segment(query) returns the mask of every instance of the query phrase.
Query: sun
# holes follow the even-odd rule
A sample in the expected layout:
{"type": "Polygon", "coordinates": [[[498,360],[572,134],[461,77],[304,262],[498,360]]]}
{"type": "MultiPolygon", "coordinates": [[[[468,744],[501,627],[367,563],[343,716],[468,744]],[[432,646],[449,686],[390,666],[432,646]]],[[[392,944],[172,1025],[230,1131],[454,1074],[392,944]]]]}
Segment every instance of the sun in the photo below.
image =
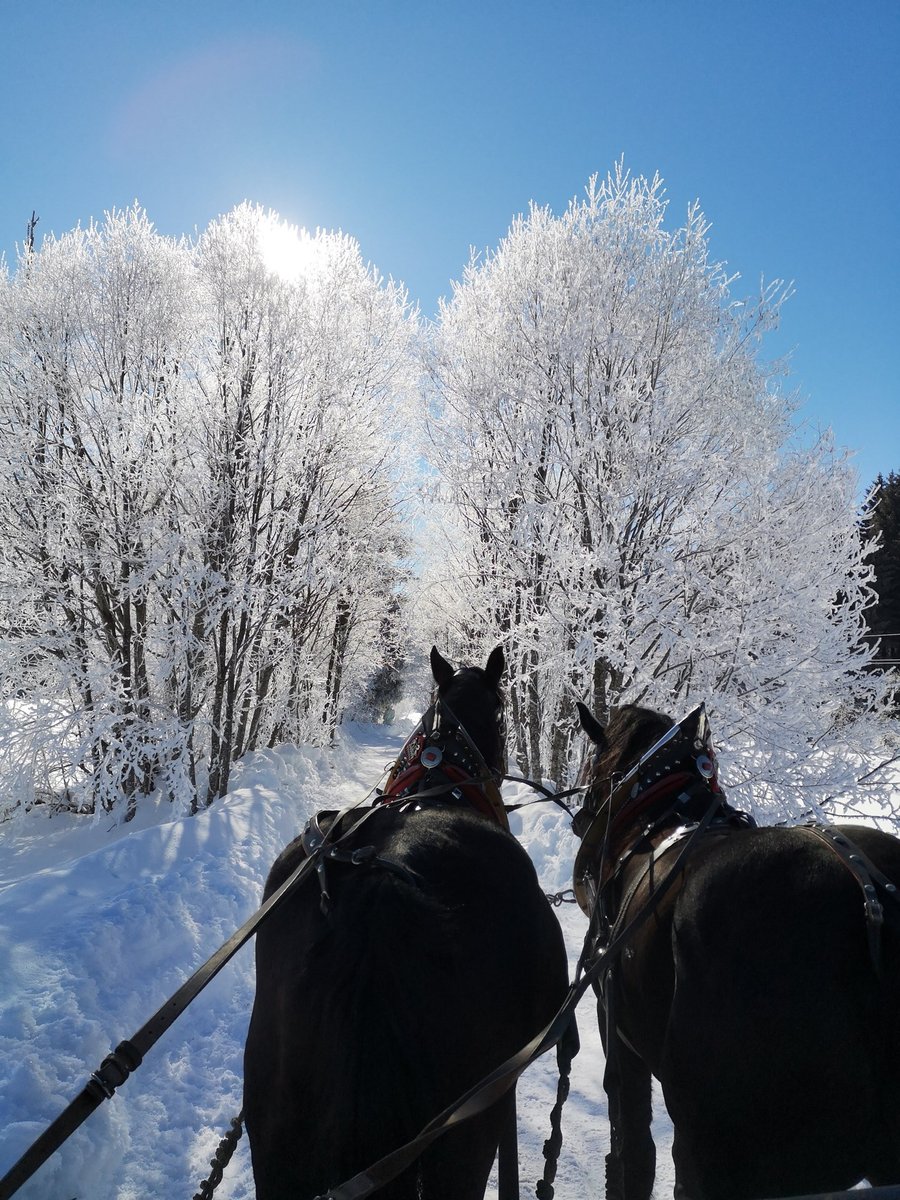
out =
{"type": "Polygon", "coordinates": [[[296,282],[302,279],[307,280],[316,273],[322,263],[323,249],[317,236],[311,234],[304,228],[288,224],[271,211],[260,218],[256,232],[258,248],[266,269],[288,282],[296,282]]]}

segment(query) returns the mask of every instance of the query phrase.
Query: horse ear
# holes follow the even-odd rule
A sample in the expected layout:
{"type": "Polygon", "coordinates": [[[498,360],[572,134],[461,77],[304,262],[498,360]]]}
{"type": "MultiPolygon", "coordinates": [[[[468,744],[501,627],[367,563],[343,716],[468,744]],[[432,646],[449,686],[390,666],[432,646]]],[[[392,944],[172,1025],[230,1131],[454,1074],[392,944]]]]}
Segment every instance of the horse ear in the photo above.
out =
{"type": "Polygon", "coordinates": [[[585,705],[581,701],[576,701],[582,729],[591,741],[598,746],[603,746],[606,740],[604,728],[585,705]]]}
{"type": "Polygon", "coordinates": [[[454,673],[454,668],[447,660],[442,657],[436,646],[432,646],[430,658],[432,671],[434,679],[439,687],[448,682],[452,677],[454,673]]]}
{"type": "Polygon", "coordinates": [[[497,646],[491,653],[486,664],[485,672],[489,682],[493,688],[497,688],[504,673],[505,669],[505,660],[503,650],[501,646],[497,646]]]}

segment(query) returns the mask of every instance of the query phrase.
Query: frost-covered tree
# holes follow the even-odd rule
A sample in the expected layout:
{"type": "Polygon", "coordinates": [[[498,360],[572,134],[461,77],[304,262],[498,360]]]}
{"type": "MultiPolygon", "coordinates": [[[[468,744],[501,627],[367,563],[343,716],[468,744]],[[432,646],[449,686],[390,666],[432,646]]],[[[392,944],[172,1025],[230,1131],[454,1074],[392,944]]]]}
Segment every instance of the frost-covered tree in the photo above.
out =
{"type": "Polygon", "coordinates": [[[25,251],[16,274],[0,283],[0,583],[0,674],[9,736],[0,736],[7,758],[6,807],[38,793],[80,809],[111,808],[124,798],[132,813],[137,796],[157,789],[197,806],[224,793],[233,761],[255,746],[331,735],[347,693],[380,665],[379,630],[395,599],[403,552],[391,464],[394,405],[409,385],[413,324],[403,291],[366,267],[352,238],[287,229],[272,215],[246,204],[212,224],[193,246],[159,236],[139,208],[25,251]],[[290,279],[272,269],[273,243],[300,263],[290,279]]]}
{"type": "Polygon", "coordinates": [[[17,741],[27,748],[29,722],[34,722],[38,756],[46,764],[39,790],[68,796],[71,805],[111,807],[120,796],[129,801],[180,761],[182,734],[156,705],[152,660],[153,578],[172,549],[170,536],[179,506],[178,481],[186,468],[182,434],[189,420],[181,374],[188,347],[189,260],[186,247],[159,237],[141,210],[112,214],[104,224],[48,240],[39,254],[27,248],[15,279],[4,281],[0,294],[3,346],[0,358],[0,543],[3,567],[4,628],[2,678],[29,702],[19,706],[17,741]],[[91,780],[89,799],[82,784],[91,780]]]}
{"type": "Polygon", "coordinates": [[[862,672],[870,654],[861,641],[871,576],[855,521],[854,476],[824,436],[805,446],[794,432],[792,404],[777,385],[781,367],[760,357],[760,338],[776,323],[786,290],[773,284],[754,301],[734,301],[724,268],[708,258],[707,224],[696,205],[674,233],[664,229],[665,203],[659,179],[631,178],[621,167],[558,217],[541,207],[516,220],[496,251],[472,262],[439,317],[432,370],[435,394],[428,453],[439,476],[443,525],[455,513],[456,554],[443,570],[462,639],[489,640],[499,625],[506,638],[517,757],[526,771],[562,779],[572,762],[576,698],[603,715],[611,704],[638,700],[677,714],[704,699],[731,754],[730,777],[764,799],[772,780],[809,784],[811,756],[850,714],[877,702],[879,678],[862,672]]]}
{"type": "Polygon", "coordinates": [[[382,619],[395,587],[401,546],[390,472],[392,412],[397,396],[409,385],[411,327],[402,290],[379,280],[362,262],[356,242],[340,234],[294,235],[306,251],[303,273],[287,281],[267,268],[266,249],[274,218],[246,204],[211,226],[196,247],[204,295],[205,333],[197,384],[202,393],[197,508],[210,515],[201,550],[217,616],[206,632],[208,652],[216,667],[210,673],[211,796],[223,791],[231,762],[254,743],[311,737],[321,725],[333,730],[346,686],[372,665],[382,619]]]}

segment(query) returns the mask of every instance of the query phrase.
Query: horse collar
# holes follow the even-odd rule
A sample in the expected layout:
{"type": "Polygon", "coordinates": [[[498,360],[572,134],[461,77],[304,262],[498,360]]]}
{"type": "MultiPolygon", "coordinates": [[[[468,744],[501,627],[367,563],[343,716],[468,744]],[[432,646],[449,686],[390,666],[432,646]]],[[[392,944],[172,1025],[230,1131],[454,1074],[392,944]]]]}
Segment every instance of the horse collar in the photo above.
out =
{"type": "Polygon", "coordinates": [[[496,779],[460,722],[451,716],[447,722],[442,720],[438,707],[449,713],[449,709],[438,700],[426,713],[401,750],[377,804],[407,803],[418,808],[421,800],[432,797],[438,801],[449,798],[452,803],[465,803],[507,830],[508,820],[496,779]]]}

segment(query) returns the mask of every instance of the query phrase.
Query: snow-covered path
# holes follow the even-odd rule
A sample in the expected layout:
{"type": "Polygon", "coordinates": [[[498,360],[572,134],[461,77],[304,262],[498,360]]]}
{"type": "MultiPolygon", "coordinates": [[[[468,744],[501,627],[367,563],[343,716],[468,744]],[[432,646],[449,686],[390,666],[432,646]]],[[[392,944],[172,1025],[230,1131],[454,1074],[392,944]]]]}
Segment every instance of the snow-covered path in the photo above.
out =
{"type": "MultiPolygon", "coordinates": [[[[332,752],[289,749],[258,754],[240,768],[230,795],[196,818],[179,817],[165,804],[147,807],[128,828],[35,815],[0,828],[0,1171],[5,1171],[78,1091],[114,1043],[132,1034],[256,908],[270,863],[314,810],[358,802],[377,781],[403,741],[403,731],[352,726],[332,752]]],[[[253,993],[253,952],[248,945],[165,1035],[117,1096],[94,1114],[20,1194],[26,1200],[146,1200],[155,1196],[188,1200],[208,1171],[208,1160],[241,1102],[241,1059],[253,993]]],[[[581,1047],[563,1120],[564,1145],[555,1188],[558,1200],[601,1196],[608,1135],[601,1082],[603,1063],[591,999],[586,996],[580,1010],[581,1047]]],[[[555,1057],[551,1052],[528,1070],[519,1083],[520,1155],[524,1198],[543,1169],[541,1150],[556,1089],[555,1057]]],[[[575,842],[560,811],[541,804],[514,816],[515,829],[532,856],[547,892],[569,887],[575,842]]],[[[252,1200],[253,1189],[247,1145],[243,1139],[218,1191],[221,1200],[252,1200]]],[[[586,921],[574,904],[557,909],[574,967],[586,921]]],[[[671,1195],[671,1161],[662,1147],[657,1197],[671,1195]]],[[[657,1143],[669,1141],[669,1124],[662,1112],[657,1143]]],[[[508,800],[529,799],[522,785],[511,785],[508,800]]]]}

